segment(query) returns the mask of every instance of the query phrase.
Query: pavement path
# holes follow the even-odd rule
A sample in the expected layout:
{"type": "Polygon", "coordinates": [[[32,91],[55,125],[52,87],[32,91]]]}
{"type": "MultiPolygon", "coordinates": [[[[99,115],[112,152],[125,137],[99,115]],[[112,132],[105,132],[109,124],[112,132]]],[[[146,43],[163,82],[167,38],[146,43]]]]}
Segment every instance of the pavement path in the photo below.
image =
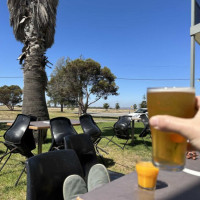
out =
{"type": "Polygon", "coordinates": [[[91,113],[93,112],[89,113],[90,114],[93,116],[98,117],[96,116],[101,117],[113,117],[118,118],[119,116],[128,115],[129,113],[128,112],[120,113],[102,113],[104,112],[100,113],[91,113]]]}

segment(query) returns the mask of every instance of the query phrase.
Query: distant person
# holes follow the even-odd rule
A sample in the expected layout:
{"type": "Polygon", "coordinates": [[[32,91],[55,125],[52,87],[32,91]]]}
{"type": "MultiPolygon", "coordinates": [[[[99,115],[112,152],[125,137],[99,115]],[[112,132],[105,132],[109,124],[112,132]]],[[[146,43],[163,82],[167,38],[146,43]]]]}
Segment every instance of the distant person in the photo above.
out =
{"type": "MultiPolygon", "coordinates": [[[[200,96],[196,97],[196,107],[197,111],[196,115],[192,118],[188,119],[180,118],[172,116],[166,115],[159,115],[151,117],[149,121],[150,125],[156,129],[163,131],[169,131],[178,133],[183,136],[187,138],[194,149],[199,150],[200,150],[200,96]]],[[[187,150],[191,150],[193,149],[189,149],[187,150]]]]}

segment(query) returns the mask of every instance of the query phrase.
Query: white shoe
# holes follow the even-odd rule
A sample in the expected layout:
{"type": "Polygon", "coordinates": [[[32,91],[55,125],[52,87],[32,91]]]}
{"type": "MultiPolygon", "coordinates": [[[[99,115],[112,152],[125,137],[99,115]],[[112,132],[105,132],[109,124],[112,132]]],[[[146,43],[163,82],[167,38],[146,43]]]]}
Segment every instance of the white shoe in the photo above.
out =
{"type": "Polygon", "coordinates": [[[63,192],[64,200],[76,200],[76,199],[79,195],[87,193],[87,187],[85,182],[82,177],[81,177],[78,175],[71,175],[67,177],[64,182],[63,187],[63,192]]]}
{"type": "Polygon", "coordinates": [[[101,164],[96,164],[92,166],[89,172],[88,177],[87,184],[88,188],[88,192],[92,191],[93,190],[110,182],[110,179],[109,174],[105,166],[101,164]]]}

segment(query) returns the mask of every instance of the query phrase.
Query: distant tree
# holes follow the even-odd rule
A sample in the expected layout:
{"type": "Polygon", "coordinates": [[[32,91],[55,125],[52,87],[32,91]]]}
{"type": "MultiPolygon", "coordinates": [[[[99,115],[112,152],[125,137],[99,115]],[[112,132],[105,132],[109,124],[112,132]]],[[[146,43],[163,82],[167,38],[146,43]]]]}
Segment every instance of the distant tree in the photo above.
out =
{"type": "Polygon", "coordinates": [[[120,109],[119,103],[117,103],[116,102],[115,107],[116,110],[120,109]]]}
{"type": "Polygon", "coordinates": [[[71,96],[69,93],[69,92],[65,78],[65,77],[63,74],[63,73],[65,66],[65,61],[64,57],[63,57],[58,60],[52,73],[50,81],[48,83],[47,90],[47,94],[50,98],[51,102],[54,102],[54,105],[59,104],[61,105],[61,112],[63,112],[64,105],[74,106],[75,103],[76,105],[76,98],[71,96]]]}
{"type": "Polygon", "coordinates": [[[143,100],[140,105],[140,108],[147,108],[146,96],[144,94],[143,96],[143,100]]]}
{"type": "Polygon", "coordinates": [[[109,106],[110,107],[108,103],[104,103],[103,106],[104,109],[108,110],[109,106]]]}
{"type": "Polygon", "coordinates": [[[47,106],[50,107],[51,107],[51,100],[48,100],[47,102],[47,106]]]}
{"type": "Polygon", "coordinates": [[[22,91],[20,87],[16,85],[7,86],[5,85],[1,87],[0,88],[0,103],[1,103],[8,107],[9,110],[14,110],[14,106],[19,103],[22,102],[22,91]]]}
{"type": "MultiPolygon", "coordinates": [[[[79,109],[79,114],[86,113],[89,106],[97,101],[102,98],[106,99],[110,95],[118,95],[117,91],[118,89],[115,83],[116,78],[107,67],[101,68],[101,65],[97,62],[91,59],[86,59],[80,58],[73,60],[67,58],[65,66],[57,70],[51,77],[50,83],[52,88],[58,89],[56,90],[61,92],[58,94],[64,98],[68,97],[67,101],[78,105],[79,109]],[[89,101],[89,100],[92,95],[96,98],[92,101],[89,101]],[[60,91],[59,87],[62,89],[60,91]]],[[[57,94],[54,96],[56,97],[59,95],[57,94]]]]}
{"type": "Polygon", "coordinates": [[[137,109],[137,105],[135,103],[133,106],[134,110],[137,109]]]}
{"type": "Polygon", "coordinates": [[[69,84],[68,83],[69,90],[71,95],[77,98],[79,109],[79,113],[86,113],[89,106],[97,101],[102,98],[106,99],[110,95],[118,95],[117,91],[119,89],[118,88],[115,83],[115,78],[116,78],[107,67],[101,68],[101,65],[97,62],[91,59],[87,59],[85,60],[81,58],[80,58],[73,61],[69,60],[67,60],[67,62],[65,70],[66,77],[69,84]],[[94,100],[90,102],[89,101],[91,95],[95,96],[94,100]]]}

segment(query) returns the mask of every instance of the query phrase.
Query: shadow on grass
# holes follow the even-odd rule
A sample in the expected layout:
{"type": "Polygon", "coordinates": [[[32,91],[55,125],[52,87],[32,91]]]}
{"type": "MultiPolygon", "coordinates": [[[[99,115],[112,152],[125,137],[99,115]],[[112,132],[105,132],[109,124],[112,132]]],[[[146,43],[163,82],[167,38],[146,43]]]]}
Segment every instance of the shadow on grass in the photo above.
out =
{"type": "MultiPolygon", "coordinates": [[[[104,127],[102,130],[102,135],[105,136],[113,136],[114,134],[113,127],[112,126],[110,127],[104,127]]],[[[134,135],[138,135],[142,132],[143,128],[134,128],[134,135]]],[[[132,133],[130,131],[132,130],[129,129],[130,134],[132,133]]]]}
{"type": "MultiPolygon", "coordinates": [[[[126,145],[134,147],[132,146],[134,146],[143,144],[147,146],[147,147],[151,147],[152,144],[151,141],[147,141],[144,137],[144,142],[143,139],[139,137],[140,133],[142,132],[143,128],[134,128],[134,139],[133,143],[131,142],[130,142],[127,144],[126,145]]],[[[113,128],[111,127],[104,127],[103,132],[102,130],[103,134],[101,135],[106,136],[113,136],[114,134],[113,128]]],[[[123,146],[125,144],[126,140],[124,139],[119,139],[119,142],[116,142],[120,144],[119,145],[123,146]]],[[[148,134],[146,137],[148,138],[148,134]]],[[[130,138],[129,142],[131,140],[130,138]]]]}
{"type": "MultiPolygon", "coordinates": [[[[10,186],[6,186],[5,189],[6,191],[11,190],[13,190],[13,188],[27,186],[27,181],[23,180],[21,179],[23,178],[20,179],[16,187],[15,184],[15,183],[16,182],[18,177],[17,176],[15,181],[14,183],[13,181],[13,184],[10,186]]],[[[23,174],[22,176],[24,176],[23,174]]]]}
{"type": "Polygon", "coordinates": [[[142,132],[143,128],[139,127],[141,128],[134,128],[134,135],[138,135],[142,132]]]}
{"type": "Polygon", "coordinates": [[[102,135],[105,136],[113,136],[114,133],[113,128],[114,127],[104,127],[102,131],[102,135]]]}
{"type": "MultiPolygon", "coordinates": [[[[24,164],[19,161],[16,163],[15,164],[11,163],[8,161],[8,163],[6,163],[6,164],[3,168],[0,174],[0,177],[5,175],[10,174],[17,173],[16,176],[16,180],[18,175],[19,176],[20,173],[23,169],[25,165],[25,162],[24,164]]],[[[4,163],[5,162],[1,163],[4,164],[4,163]]]]}
{"type": "MultiPolygon", "coordinates": [[[[144,145],[148,148],[152,146],[152,143],[149,141],[138,140],[138,138],[136,138],[135,137],[134,142],[135,143],[129,142],[126,144],[124,149],[126,149],[126,147],[134,147],[138,145],[144,145]]],[[[126,141],[124,140],[123,140],[116,142],[115,140],[115,142],[122,147],[123,147],[126,141]]],[[[116,145],[114,144],[113,144],[110,142],[109,145],[111,144],[112,145],[116,145]]]]}
{"type": "Polygon", "coordinates": [[[46,138],[44,142],[44,144],[52,143],[52,139],[50,138],[46,138]]]}
{"type": "Polygon", "coordinates": [[[136,147],[134,146],[144,145],[148,150],[151,146],[152,148],[152,142],[147,140],[146,141],[145,137],[143,142],[142,138],[134,137],[134,142],[133,143],[131,142],[127,144],[126,145],[130,147],[136,147]]]}
{"type": "Polygon", "coordinates": [[[152,145],[152,142],[148,141],[144,139],[144,142],[141,138],[139,141],[137,137],[134,141],[134,143],[132,144],[130,143],[126,145],[131,146],[135,146],[143,144],[144,146],[145,144],[149,147],[153,146],[152,145]]]}
{"type": "MultiPolygon", "coordinates": [[[[3,168],[2,171],[1,170],[0,177],[10,174],[13,174],[13,173],[18,173],[16,174],[16,181],[18,177],[17,176],[19,176],[20,172],[22,171],[23,167],[21,169],[15,169],[13,168],[12,170],[5,169],[3,168]],[[14,170],[13,169],[14,169],[14,170]]],[[[6,168],[6,165],[5,168],[6,168]]]]}
{"type": "Polygon", "coordinates": [[[114,166],[115,164],[114,160],[109,158],[106,158],[102,156],[102,158],[99,156],[97,156],[99,162],[105,165],[107,168],[110,167],[114,166]]]}
{"type": "Polygon", "coordinates": [[[2,150],[0,150],[0,154],[1,157],[2,155],[1,154],[4,154],[6,152],[2,150]]]}

